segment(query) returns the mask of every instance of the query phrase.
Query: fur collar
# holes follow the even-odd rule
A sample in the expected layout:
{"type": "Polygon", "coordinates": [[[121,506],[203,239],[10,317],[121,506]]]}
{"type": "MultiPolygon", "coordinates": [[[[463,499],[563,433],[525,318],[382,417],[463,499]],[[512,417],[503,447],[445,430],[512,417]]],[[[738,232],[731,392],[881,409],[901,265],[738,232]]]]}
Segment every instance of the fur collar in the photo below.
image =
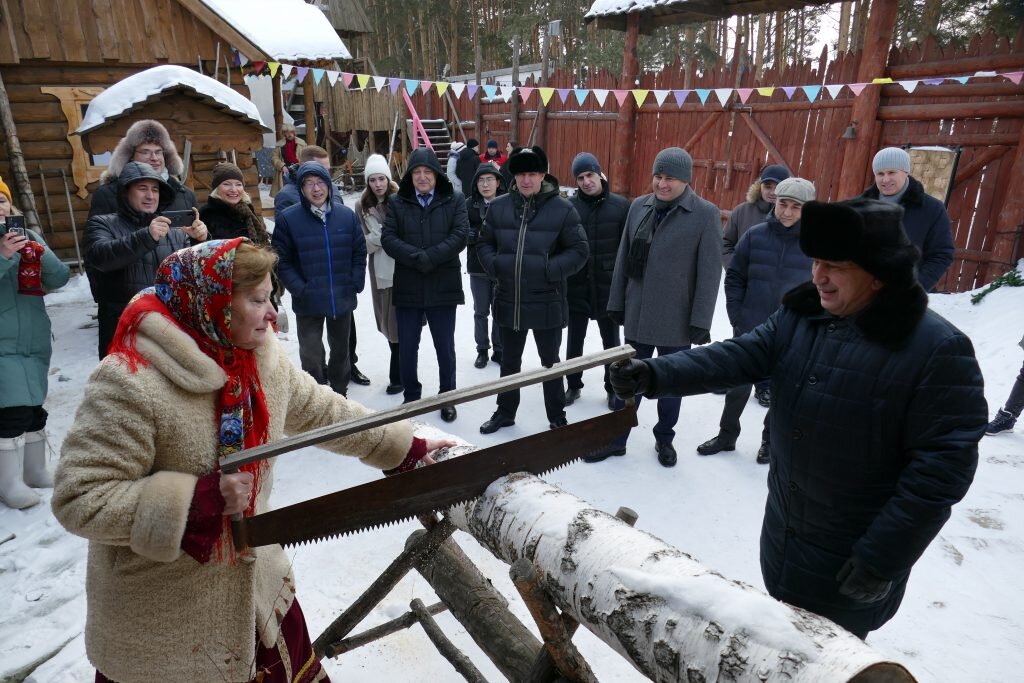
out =
{"type": "MultiPolygon", "coordinates": [[[[897,349],[903,345],[923,318],[928,306],[928,296],[919,284],[915,283],[910,289],[895,289],[887,285],[869,305],[851,318],[853,325],[869,340],[891,349],[897,349]]],[[[783,306],[805,317],[814,318],[827,318],[832,316],[821,307],[817,290],[811,281],[793,288],[783,298],[783,306]]]]}
{"type": "MultiPolygon", "coordinates": [[[[900,200],[900,205],[923,206],[925,199],[925,191],[922,183],[912,176],[908,176],[908,186],[900,200]]],[[[880,199],[880,192],[875,184],[866,189],[862,196],[871,199],[880,199]]]]}

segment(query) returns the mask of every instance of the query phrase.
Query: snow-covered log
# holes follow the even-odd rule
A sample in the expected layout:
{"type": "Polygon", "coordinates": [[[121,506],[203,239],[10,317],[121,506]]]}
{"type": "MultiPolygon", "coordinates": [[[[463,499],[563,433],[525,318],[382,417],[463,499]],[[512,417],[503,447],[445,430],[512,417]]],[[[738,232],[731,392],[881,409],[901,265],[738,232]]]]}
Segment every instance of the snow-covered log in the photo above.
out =
{"type": "Polygon", "coordinates": [[[901,683],[916,680],[902,665],[884,659],[868,645],[829,620],[778,601],[752,587],[727,578],[707,568],[683,552],[646,533],[633,528],[568,493],[530,474],[515,474],[495,481],[480,499],[451,509],[449,518],[506,563],[525,557],[535,565],[542,585],[555,604],[628,659],[639,671],[655,681],[708,682],[712,681],[901,683]]]}

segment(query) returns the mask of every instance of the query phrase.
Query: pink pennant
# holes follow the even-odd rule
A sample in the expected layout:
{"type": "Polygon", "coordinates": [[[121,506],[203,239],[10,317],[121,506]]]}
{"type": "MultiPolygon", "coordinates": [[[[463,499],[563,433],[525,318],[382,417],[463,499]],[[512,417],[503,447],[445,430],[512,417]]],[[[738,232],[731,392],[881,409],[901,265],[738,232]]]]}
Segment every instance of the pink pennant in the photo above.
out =
{"type": "Polygon", "coordinates": [[[747,100],[752,93],[754,88],[739,88],[735,90],[738,94],[741,102],[745,104],[747,100]]]}
{"type": "Polygon", "coordinates": [[[1021,82],[1023,76],[1024,78],[1024,71],[1018,71],[1014,72],[1000,74],[1018,86],[1021,82]]]}
{"type": "Polygon", "coordinates": [[[354,77],[354,74],[346,72],[342,72],[342,76],[345,87],[347,88],[351,86],[351,83],[354,77]]]}
{"type": "Polygon", "coordinates": [[[848,86],[855,96],[859,96],[860,94],[868,84],[866,83],[857,83],[853,84],[848,84],[848,86]]]}
{"type": "Polygon", "coordinates": [[[535,87],[519,87],[518,90],[524,104],[527,102],[535,90],[535,87]]]}
{"type": "Polygon", "coordinates": [[[423,94],[429,94],[429,92],[434,83],[435,82],[429,81],[421,81],[420,86],[423,94]]]}
{"type": "Polygon", "coordinates": [[[623,106],[626,97],[630,94],[630,90],[613,90],[613,93],[620,107],[623,106]]]}

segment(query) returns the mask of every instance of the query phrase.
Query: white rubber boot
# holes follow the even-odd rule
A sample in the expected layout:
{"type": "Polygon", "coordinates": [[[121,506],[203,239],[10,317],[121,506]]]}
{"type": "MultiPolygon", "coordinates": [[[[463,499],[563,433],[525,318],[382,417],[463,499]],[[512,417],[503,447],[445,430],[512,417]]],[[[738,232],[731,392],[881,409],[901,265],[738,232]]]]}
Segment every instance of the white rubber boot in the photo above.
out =
{"type": "Polygon", "coordinates": [[[23,482],[24,435],[16,437],[10,438],[0,438],[0,501],[9,507],[16,509],[23,509],[40,503],[40,497],[23,482]]]}
{"type": "Polygon", "coordinates": [[[45,430],[40,430],[33,432],[26,432],[24,436],[25,440],[24,451],[24,481],[28,486],[38,488],[53,488],[54,484],[53,473],[47,468],[47,444],[45,430]]]}

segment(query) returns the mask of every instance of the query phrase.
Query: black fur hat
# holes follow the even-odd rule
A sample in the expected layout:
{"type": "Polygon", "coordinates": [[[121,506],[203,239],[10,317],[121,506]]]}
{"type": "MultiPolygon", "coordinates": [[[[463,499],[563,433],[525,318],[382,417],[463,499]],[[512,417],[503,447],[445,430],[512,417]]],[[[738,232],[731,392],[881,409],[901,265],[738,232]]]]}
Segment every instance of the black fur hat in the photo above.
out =
{"type": "Polygon", "coordinates": [[[902,224],[903,208],[896,204],[865,198],[857,198],[833,203],[811,201],[804,204],[801,217],[800,248],[809,258],[830,261],[852,261],[884,283],[900,287],[911,287],[917,280],[915,268],[921,252],[909,241],[902,224]]]}
{"type": "Polygon", "coordinates": [[[548,159],[543,149],[537,145],[530,148],[523,148],[518,152],[514,153],[507,162],[510,171],[513,176],[522,173],[536,172],[548,174],[548,159]]]}

